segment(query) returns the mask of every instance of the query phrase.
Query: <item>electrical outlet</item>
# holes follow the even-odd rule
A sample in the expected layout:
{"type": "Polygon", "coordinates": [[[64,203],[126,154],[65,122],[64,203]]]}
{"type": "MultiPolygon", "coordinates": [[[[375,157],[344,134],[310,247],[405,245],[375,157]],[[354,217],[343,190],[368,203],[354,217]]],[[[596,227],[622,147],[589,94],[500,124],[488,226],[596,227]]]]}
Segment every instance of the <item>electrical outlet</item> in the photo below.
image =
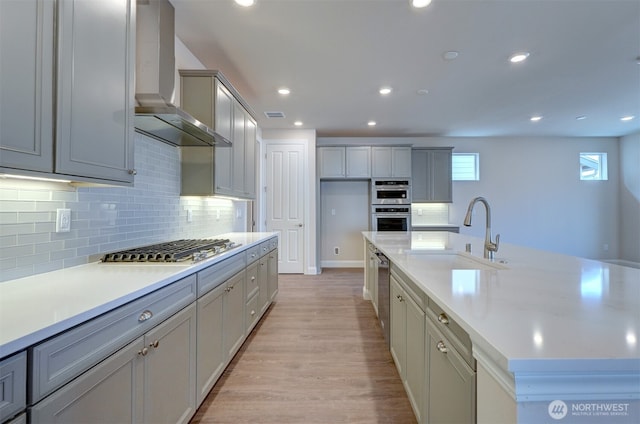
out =
{"type": "Polygon", "coordinates": [[[423,211],[420,207],[418,210],[418,216],[422,216],[423,215],[423,211]]]}
{"type": "Polygon", "coordinates": [[[339,247],[334,247],[334,255],[339,255],[339,247]]]}
{"type": "Polygon", "coordinates": [[[219,220],[220,218],[220,211],[218,208],[216,211],[216,220],[219,220]]]}
{"type": "Polygon", "coordinates": [[[193,221],[193,210],[191,209],[187,209],[187,222],[189,222],[189,223],[193,221]]]}
{"type": "Polygon", "coordinates": [[[609,246],[608,244],[604,244],[603,247],[603,249],[605,252],[609,250],[609,246]]]}
{"type": "Polygon", "coordinates": [[[64,209],[58,208],[56,212],[56,232],[59,233],[66,232],[70,232],[71,214],[70,209],[64,209]]]}

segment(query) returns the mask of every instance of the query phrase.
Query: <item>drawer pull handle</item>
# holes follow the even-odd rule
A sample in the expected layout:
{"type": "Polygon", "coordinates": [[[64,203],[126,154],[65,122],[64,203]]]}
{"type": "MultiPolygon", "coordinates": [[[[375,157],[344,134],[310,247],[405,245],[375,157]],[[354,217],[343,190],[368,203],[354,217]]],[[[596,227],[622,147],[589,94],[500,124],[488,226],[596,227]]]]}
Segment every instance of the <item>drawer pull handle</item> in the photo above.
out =
{"type": "Polygon", "coordinates": [[[443,324],[447,325],[450,322],[448,316],[444,313],[442,313],[438,315],[438,321],[443,324]]]}
{"type": "Polygon", "coordinates": [[[147,310],[143,311],[137,320],[141,323],[146,321],[153,317],[153,313],[151,311],[147,310]]]}
{"type": "Polygon", "coordinates": [[[255,310],[252,310],[250,313],[250,314],[252,317],[256,314],[255,310]]]}
{"type": "Polygon", "coordinates": [[[439,341],[436,346],[439,351],[440,352],[446,354],[448,351],[448,349],[443,341],[439,341]]]}
{"type": "Polygon", "coordinates": [[[255,276],[252,276],[251,279],[251,281],[255,281],[256,277],[255,279],[255,276]]]}
{"type": "Polygon", "coordinates": [[[139,351],[138,350],[138,354],[142,356],[146,356],[148,352],[148,348],[146,347],[145,347],[139,351]]]}
{"type": "Polygon", "coordinates": [[[157,340],[153,341],[153,342],[149,344],[149,347],[158,348],[159,344],[159,340],[157,340]]]}
{"type": "Polygon", "coordinates": [[[404,300],[402,296],[401,295],[397,295],[397,299],[401,302],[405,301],[404,300]]]}

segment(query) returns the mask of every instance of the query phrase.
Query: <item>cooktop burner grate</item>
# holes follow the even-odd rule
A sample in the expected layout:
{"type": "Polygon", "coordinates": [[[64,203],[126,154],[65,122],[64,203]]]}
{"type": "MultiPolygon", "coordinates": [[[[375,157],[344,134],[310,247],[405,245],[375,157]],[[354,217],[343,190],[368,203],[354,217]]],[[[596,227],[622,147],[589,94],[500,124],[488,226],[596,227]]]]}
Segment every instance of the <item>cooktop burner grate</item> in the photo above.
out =
{"type": "Polygon", "coordinates": [[[176,262],[188,260],[201,260],[237,246],[236,244],[227,239],[184,239],[174,241],[144,246],[106,254],[101,261],[106,262],[176,262]]]}

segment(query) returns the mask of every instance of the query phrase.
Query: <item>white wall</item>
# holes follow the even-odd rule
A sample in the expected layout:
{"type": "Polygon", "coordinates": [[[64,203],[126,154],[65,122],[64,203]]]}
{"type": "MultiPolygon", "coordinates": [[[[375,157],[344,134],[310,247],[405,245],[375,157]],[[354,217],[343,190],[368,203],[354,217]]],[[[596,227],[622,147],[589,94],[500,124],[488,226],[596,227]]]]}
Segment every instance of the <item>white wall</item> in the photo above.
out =
{"type": "Polygon", "coordinates": [[[463,227],[462,223],[469,201],[476,196],[485,196],[491,205],[493,234],[500,233],[502,242],[523,245],[583,257],[605,259],[619,258],[618,220],[620,215],[618,180],[619,158],[619,143],[617,138],[565,138],[557,137],[535,138],[490,138],[486,137],[466,138],[425,137],[421,138],[318,138],[318,145],[329,144],[411,144],[415,147],[433,147],[454,146],[454,152],[480,152],[480,182],[453,182],[453,203],[450,208],[450,222],[461,226],[460,232],[484,238],[485,215],[481,205],[477,205],[472,227],[463,227]],[[579,181],[579,156],[580,152],[608,152],[609,181],[579,181]],[[608,250],[603,250],[606,243],[608,250]]]}
{"type": "Polygon", "coordinates": [[[622,138],[620,141],[620,211],[620,251],[619,258],[625,260],[640,263],[640,133],[636,133],[622,138]]]}
{"type": "Polygon", "coordinates": [[[348,181],[320,181],[320,220],[321,248],[320,253],[321,267],[362,267],[364,259],[364,251],[362,247],[362,231],[368,231],[370,211],[369,181],[348,181]],[[337,246],[339,253],[334,253],[337,246]]]}

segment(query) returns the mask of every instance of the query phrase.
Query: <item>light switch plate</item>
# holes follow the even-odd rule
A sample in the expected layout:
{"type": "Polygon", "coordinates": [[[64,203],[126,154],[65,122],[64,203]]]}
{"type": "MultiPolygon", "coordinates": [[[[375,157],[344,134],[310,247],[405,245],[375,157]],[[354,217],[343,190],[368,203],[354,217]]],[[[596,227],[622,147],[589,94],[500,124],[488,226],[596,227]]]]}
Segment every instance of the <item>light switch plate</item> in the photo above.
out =
{"type": "Polygon", "coordinates": [[[59,233],[66,232],[70,232],[71,222],[71,209],[66,209],[58,208],[56,216],[56,232],[59,233]]]}

